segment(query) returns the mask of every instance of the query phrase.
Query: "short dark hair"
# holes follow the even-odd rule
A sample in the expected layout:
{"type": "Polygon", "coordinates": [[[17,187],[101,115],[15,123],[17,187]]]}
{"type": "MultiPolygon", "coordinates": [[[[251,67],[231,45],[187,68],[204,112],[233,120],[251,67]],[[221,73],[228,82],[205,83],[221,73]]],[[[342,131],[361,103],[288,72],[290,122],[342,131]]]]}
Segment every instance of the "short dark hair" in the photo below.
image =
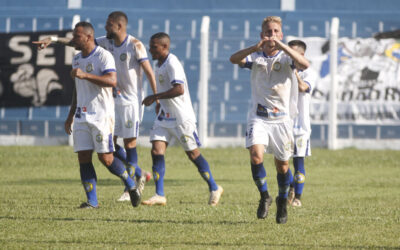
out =
{"type": "Polygon", "coordinates": [[[164,32],[159,32],[154,34],[153,34],[150,39],[152,40],[155,39],[168,39],[169,42],[170,40],[170,38],[168,34],[164,32]]]}
{"type": "Polygon", "coordinates": [[[307,48],[306,43],[301,40],[292,40],[287,44],[290,46],[296,46],[300,47],[304,49],[305,52],[307,48]]]}
{"type": "Polygon", "coordinates": [[[94,34],[94,29],[91,23],[84,21],[80,21],[82,22],[78,22],[75,26],[75,28],[80,27],[82,27],[86,30],[84,31],[90,31],[88,32],[94,34]]]}
{"type": "Polygon", "coordinates": [[[113,20],[119,21],[122,20],[126,23],[128,23],[128,18],[126,14],[124,12],[120,11],[113,11],[115,12],[111,12],[108,16],[108,18],[112,19],[113,20]]]}

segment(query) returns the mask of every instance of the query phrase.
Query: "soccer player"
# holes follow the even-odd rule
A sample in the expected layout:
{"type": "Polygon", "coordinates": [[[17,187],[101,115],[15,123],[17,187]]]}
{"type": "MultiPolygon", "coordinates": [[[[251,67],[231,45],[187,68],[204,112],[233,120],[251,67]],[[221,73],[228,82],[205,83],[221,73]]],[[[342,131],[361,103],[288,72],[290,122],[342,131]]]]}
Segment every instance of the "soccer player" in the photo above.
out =
{"type": "Polygon", "coordinates": [[[282,224],[287,222],[287,200],[290,182],[293,177],[289,168],[289,160],[292,154],[293,146],[293,131],[292,118],[297,112],[297,99],[298,91],[297,82],[294,78],[293,63],[299,69],[304,70],[309,66],[309,62],[299,53],[283,43],[282,23],[280,17],[271,16],[264,19],[262,23],[261,39],[257,44],[236,52],[230,57],[230,61],[234,64],[251,69],[252,106],[249,111],[246,134],[246,147],[249,149],[252,175],[261,197],[257,211],[257,218],[262,219],[267,217],[272,200],[268,192],[265,169],[263,165],[263,156],[265,151],[274,155],[274,160],[277,172],[277,178],[279,189],[279,194],[276,200],[277,205],[276,222],[282,224]]]}
{"type": "MultiPolygon", "coordinates": [[[[309,110],[311,95],[316,79],[316,73],[309,68],[303,71],[295,69],[294,71],[298,82],[299,95],[298,98],[298,114],[294,120],[294,149],[293,162],[295,171],[294,178],[289,191],[288,203],[295,207],[299,207],[302,206],[301,199],[305,181],[305,173],[304,158],[307,156],[311,156],[311,151],[310,140],[311,130],[309,110]]],[[[304,56],[307,46],[302,40],[292,40],[287,44],[292,48],[304,56]]]]}
{"type": "Polygon", "coordinates": [[[75,89],[71,106],[68,116],[65,122],[65,130],[69,135],[72,132],[74,140],[74,151],[78,153],[78,159],[80,166],[80,170],[81,180],[85,190],[87,198],[87,202],[82,203],[80,208],[98,208],[98,203],[96,189],[97,179],[95,170],[92,161],[92,154],[94,149],[97,152],[99,160],[104,164],[111,173],[119,177],[124,183],[130,195],[132,205],[136,207],[140,204],[140,194],[137,189],[134,181],[128,174],[122,161],[113,156],[114,147],[113,142],[114,116],[114,103],[112,95],[112,87],[116,87],[117,83],[117,79],[114,59],[111,53],[96,45],[94,41],[94,30],[91,24],[87,22],[79,22],[74,28],[72,42],[77,50],[82,51],[73,58],[71,76],[75,81],[75,89]]]}
{"type": "Polygon", "coordinates": [[[199,172],[208,185],[210,193],[209,203],[212,207],[217,205],[223,192],[223,188],[214,181],[209,165],[205,158],[201,155],[199,150],[200,142],[197,134],[196,125],[196,120],[191,101],[186,77],[182,65],[176,56],[169,52],[170,38],[166,33],[161,32],[153,35],[150,40],[150,51],[153,60],[157,60],[157,64],[155,70],[158,94],[148,96],[142,101],[147,107],[158,100],[160,104],[157,104],[159,112],[150,133],[150,140],[152,144],[151,152],[153,163],[152,167],[154,180],[156,188],[156,194],[148,200],[141,202],[145,205],[166,205],[167,201],[164,192],[164,184],[165,164],[164,155],[169,142],[175,137],[181,144],[190,160],[195,164],[199,172]]]}
{"type": "MultiPolygon", "coordinates": [[[[143,116],[143,107],[141,103],[144,96],[142,81],[144,70],[154,94],[156,91],[156,81],[150,64],[147,55],[146,49],[142,42],[127,33],[126,29],[128,21],[126,14],[120,11],[116,11],[109,14],[105,27],[107,35],[95,39],[96,44],[111,52],[114,57],[116,65],[118,82],[113,92],[115,103],[115,127],[114,136],[115,150],[114,155],[126,163],[128,172],[131,177],[135,176],[138,186],[140,194],[142,194],[146,178],[138,164],[138,160],[136,146],[136,139],[139,134],[139,125],[143,116]],[[117,144],[117,137],[122,137],[124,142],[124,149],[117,144]]],[[[45,48],[53,41],[72,46],[72,41],[68,38],[61,38],[51,37],[35,43],[41,48],[45,48]]],[[[125,189],[123,195],[117,200],[122,201],[130,200],[128,190],[125,189]]]]}

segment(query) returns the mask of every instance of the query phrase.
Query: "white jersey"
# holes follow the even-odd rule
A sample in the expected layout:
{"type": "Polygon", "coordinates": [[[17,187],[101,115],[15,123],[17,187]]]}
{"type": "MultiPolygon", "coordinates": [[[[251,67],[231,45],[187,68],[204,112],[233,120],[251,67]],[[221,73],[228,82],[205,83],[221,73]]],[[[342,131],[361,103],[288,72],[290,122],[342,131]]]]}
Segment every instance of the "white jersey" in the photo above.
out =
{"type": "Polygon", "coordinates": [[[181,124],[189,120],[196,123],[196,119],[192,105],[189,92],[187,80],[182,65],[176,56],[170,53],[164,63],[160,66],[156,65],[155,73],[157,84],[157,90],[159,93],[167,91],[172,88],[174,84],[184,84],[184,92],[182,95],[168,99],[160,99],[161,109],[156,121],[156,123],[163,127],[174,127],[181,124]]]}
{"type": "MultiPolygon", "coordinates": [[[[99,123],[105,119],[110,117],[114,120],[114,102],[112,94],[112,87],[101,87],[87,80],[75,78],[75,82],[77,98],[77,106],[74,122],[85,122],[93,124],[99,123]]],[[[86,57],[83,57],[81,52],[74,57],[72,64],[72,68],[79,68],[83,71],[92,74],[100,76],[110,72],[116,72],[114,59],[111,53],[100,47],[96,46],[94,50],[86,57]]]]}
{"type": "MultiPolygon", "coordinates": [[[[117,71],[117,87],[114,89],[115,105],[129,105],[133,104],[141,107],[144,94],[142,79],[143,81],[143,71],[140,65],[144,60],[148,60],[146,49],[142,42],[130,35],[127,36],[120,46],[115,46],[113,39],[108,39],[104,36],[95,39],[96,43],[107,50],[111,52],[114,57],[117,71]]],[[[141,114],[138,117],[142,117],[143,110],[139,109],[141,114]]]]}
{"type": "Polygon", "coordinates": [[[294,135],[302,135],[306,134],[311,135],[310,114],[310,110],[309,112],[310,107],[311,95],[314,88],[317,76],[315,72],[310,68],[309,68],[304,71],[299,71],[298,73],[301,79],[309,85],[309,89],[305,92],[299,92],[298,103],[298,111],[299,111],[298,115],[294,120],[294,135]]]}
{"type": "Polygon", "coordinates": [[[246,63],[244,67],[252,69],[251,76],[252,100],[251,111],[250,109],[248,120],[261,119],[270,122],[277,122],[294,117],[297,113],[297,103],[298,87],[293,70],[293,62],[290,56],[286,55],[283,51],[279,51],[275,56],[268,56],[263,52],[255,52],[246,57],[246,63]]]}

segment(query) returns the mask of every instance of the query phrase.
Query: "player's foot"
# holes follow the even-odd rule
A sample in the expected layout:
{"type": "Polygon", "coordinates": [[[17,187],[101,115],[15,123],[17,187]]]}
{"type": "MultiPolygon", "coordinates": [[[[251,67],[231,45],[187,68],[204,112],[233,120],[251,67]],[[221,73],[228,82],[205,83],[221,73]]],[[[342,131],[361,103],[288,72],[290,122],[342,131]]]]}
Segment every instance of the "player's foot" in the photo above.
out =
{"type": "Polygon", "coordinates": [[[146,180],[146,178],[143,174],[141,177],[137,177],[135,178],[138,191],[142,196],[143,192],[145,186],[146,180]]]}
{"type": "Polygon", "coordinates": [[[165,206],[167,201],[165,196],[161,196],[156,194],[154,196],[149,199],[145,201],[142,201],[142,204],[145,205],[151,206],[156,205],[158,205],[165,206]]]}
{"type": "Polygon", "coordinates": [[[208,204],[212,206],[216,206],[219,202],[220,198],[224,191],[222,187],[218,185],[218,186],[217,190],[213,191],[210,192],[210,195],[208,204]]]}
{"type": "Polygon", "coordinates": [[[260,199],[259,204],[257,211],[257,218],[262,219],[266,218],[268,215],[269,207],[271,206],[272,202],[272,197],[268,196],[268,197],[260,199]]]}
{"type": "Polygon", "coordinates": [[[294,187],[291,186],[289,190],[288,197],[288,203],[290,206],[295,198],[295,194],[294,187]]]}
{"type": "Polygon", "coordinates": [[[84,202],[77,208],[82,209],[95,209],[99,208],[98,204],[97,206],[94,206],[87,202],[84,202]]]}
{"type": "Polygon", "coordinates": [[[302,205],[301,200],[297,198],[295,198],[291,204],[293,207],[301,207],[302,205]]]}
{"type": "Polygon", "coordinates": [[[141,194],[138,189],[138,187],[137,189],[136,187],[128,191],[129,193],[131,203],[133,207],[136,207],[140,205],[141,198],[141,194]]]}
{"type": "Polygon", "coordinates": [[[277,209],[276,218],[276,222],[279,224],[285,224],[287,221],[288,216],[287,215],[287,198],[280,198],[279,196],[277,197],[276,198],[277,209]]]}
{"type": "Polygon", "coordinates": [[[124,201],[130,201],[130,197],[129,192],[124,192],[121,196],[117,201],[123,202],[124,201]]]}

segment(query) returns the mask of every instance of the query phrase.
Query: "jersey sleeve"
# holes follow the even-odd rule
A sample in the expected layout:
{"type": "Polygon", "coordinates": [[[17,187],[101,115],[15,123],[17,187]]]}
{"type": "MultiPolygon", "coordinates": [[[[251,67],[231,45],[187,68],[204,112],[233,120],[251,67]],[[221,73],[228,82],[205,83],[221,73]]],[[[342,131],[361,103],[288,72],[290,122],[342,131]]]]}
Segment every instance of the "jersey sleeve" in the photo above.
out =
{"type": "Polygon", "coordinates": [[[97,45],[103,48],[106,48],[106,44],[110,41],[104,36],[100,36],[102,37],[95,38],[95,41],[96,45],[97,45]]]}
{"type": "Polygon", "coordinates": [[[103,75],[110,72],[116,72],[115,62],[113,57],[111,53],[105,50],[104,50],[100,58],[101,62],[101,71],[103,75]]]}
{"type": "Polygon", "coordinates": [[[168,76],[170,80],[170,84],[172,85],[177,84],[184,84],[185,82],[185,75],[184,70],[181,63],[180,63],[178,59],[175,58],[175,60],[172,60],[168,63],[167,68],[168,66],[167,70],[168,76]]]}
{"type": "Polygon", "coordinates": [[[307,92],[311,93],[313,90],[315,86],[317,78],[317,74],[316,73],[312,68],[307,68],[303,73],[302,80],[308,84],[309,86],[309,90],[308,88],[307,92]]]}
{"type": "Polygon", "coordinates": [[[143,61],[148,60],[147,52],[145,47],[142,42],[135,38],[133,38],[132,41],[133,49],[136,53],[136,58],[139,63],[143,61]]]}

